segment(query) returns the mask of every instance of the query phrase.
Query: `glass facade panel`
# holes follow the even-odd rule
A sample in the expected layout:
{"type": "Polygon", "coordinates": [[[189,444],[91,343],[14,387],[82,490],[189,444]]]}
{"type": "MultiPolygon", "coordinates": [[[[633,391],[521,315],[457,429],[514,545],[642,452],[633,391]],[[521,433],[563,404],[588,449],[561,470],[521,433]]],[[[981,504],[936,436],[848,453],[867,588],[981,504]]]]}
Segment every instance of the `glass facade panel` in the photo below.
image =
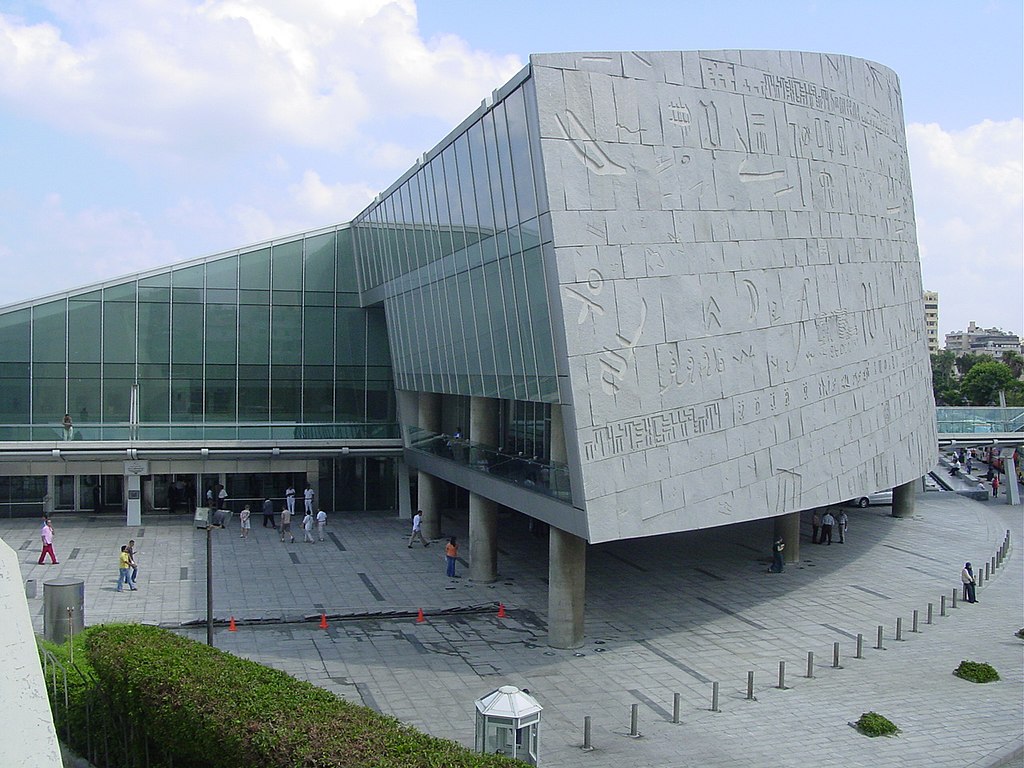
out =
{"type": "MultiPolygon", "coordinates": [[[[382,308],[360,308],[352,230],[346,227],[236,254],[223,255],[22,309],[0,312],[0,440],[64,440],[61,422],[65,411],[73,417],[75,440],[128,440],[132,387],[138,385],[139,436],[145,439],[260,439],[296,437],[295,424],[344,424],[346,437],[397,436],[394,394],[386,327],[382,308]]],[[[318,427],[317,435],[343,434],[318,427]]]]}
{"type": "Polygon", "coordinates": [[[527,117],[529,80],[457,136],[394,191],[354,221],[366,288],[383,285],[397,387],[402,389],[553,402],[558,401],[550,319],[539,230],[537,197],[533,158],[538,140],[527,117]]]}

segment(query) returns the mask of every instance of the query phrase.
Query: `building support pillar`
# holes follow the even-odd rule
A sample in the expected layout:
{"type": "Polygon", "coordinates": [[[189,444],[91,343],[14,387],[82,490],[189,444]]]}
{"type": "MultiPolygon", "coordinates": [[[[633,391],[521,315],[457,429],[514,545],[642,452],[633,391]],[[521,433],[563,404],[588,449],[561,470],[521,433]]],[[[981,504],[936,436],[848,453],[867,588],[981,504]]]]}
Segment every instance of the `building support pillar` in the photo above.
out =
{"type": "Polygon", "coordinates": [[[916,494],[915,481],[911,481],[893,488],[892,516],[898,518],[904,518],[913,517],[915,510],[916,494]]]}
{"type": "Polygon", "coordinates": [[[483,583],[491,583],[497,580],[497,503],[491,500],[476,494],[470,494],[469,505],[469,531],[470,559],[469,576],[472,581],[483,583]]]}
{"type": "Polygon", "coordinates": [[[1021,503],[1015,463],[1012,449],[1009,456],[1004,459],[1004,467],[1006,471],[1005,486],[1006,504],[1017,506],[1021,503]]]}
{"type": "Polygon", "coordinates": [[[798,511],[773,518],[775,538],[782,537],[785,547],[784,551],[784,563],[798,563],[800,559],[800,537],[801,513],[798,511]]]}
{"type": "MultiPolygon", "coordinates": [[[[417,509],[422,512],[421,533],[428,540],[436,540],[441,536],[440,519],[441,479],[420,470],[417,477],[417,509]]],[[[418,426],[425,431],[437,434],[441,432],[442,396],[436,393],[420,392],[418,398],[418,426]]]]}
{"type": "Polygon", "coordinates": [[[551,647],[563,649],[579,648],[583,643],[586,569],[586,552],[587,544],[585,540],[558,528],[550,527],[549,532],[548,641],[551,647]]]}

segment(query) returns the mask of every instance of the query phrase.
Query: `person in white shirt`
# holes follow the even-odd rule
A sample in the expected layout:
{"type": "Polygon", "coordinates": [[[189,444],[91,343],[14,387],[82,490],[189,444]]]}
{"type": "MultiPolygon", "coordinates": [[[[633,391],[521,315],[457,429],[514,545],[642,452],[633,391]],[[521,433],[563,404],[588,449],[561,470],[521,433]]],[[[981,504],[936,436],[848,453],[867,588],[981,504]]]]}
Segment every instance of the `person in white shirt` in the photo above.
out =
{"type": "Polygon", "coordinates": [[[312,516],[313,513],[313,502],[315,494],[310,484],[307,484],[303,494],[304,495],[305,511],[312,516]]]}
{"type": "Polygon", "coordinates": [[[848,517],[845,510],[840,510],[837,522],[839,537],[839,543],[845,543],[845,538],[848,527],[848,517]]]}
{"type": "Polygon", "coordinates": [[[827,539],[827,544],[831,546],[832,540],[832,535],[833,527],[835,524],[835,519],[830,509],[826,511],[822,518],[821,538],[819,540],[819,544],[824,543],[827,539]]]}
{"type": "Polygon", "coordinates": [[[304,543],[314,543],[313,532],[314,519],[312,514],[307,511],[303,519],[304,543]]]}
{"type": "Polygon", "coordinates": [[[412,531],[408,543],[408,547],[411,548],[414,540],[418,540],[423,543],[424,547],[429,546],[429,542],[424,539],[421,531],[422,511],[418,509],[412,520],[412,531]]]}
{"type": "Polygon", "coordinates": [[[321,509],[317,511],[316,517],[319,539],[322,543],[324,540],[324,536],[327,519],[327,513],[321,509]]]}
{"type": "Polygon", "coordinates": [[[287,508],[290,514],[294,514],[294,505],[296,492],[293,484],[289,484],[285,492],[285,499],[287,508]]]}

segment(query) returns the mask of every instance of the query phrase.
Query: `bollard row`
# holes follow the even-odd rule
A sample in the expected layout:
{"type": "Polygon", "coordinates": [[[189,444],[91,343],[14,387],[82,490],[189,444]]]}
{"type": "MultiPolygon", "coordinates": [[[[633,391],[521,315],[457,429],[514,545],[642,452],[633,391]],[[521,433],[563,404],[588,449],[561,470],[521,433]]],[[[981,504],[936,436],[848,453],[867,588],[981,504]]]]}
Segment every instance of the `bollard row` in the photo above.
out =
{"type": "MultiPolygon", "coordinates": [[[[977,575],[977,586],[981,586],[1005,560],[1010,546],[1010,532],[1008,529],[995,555],[985,565],[984,574],[979,567],[977,575]]],[[[631,704],[629,737],[641,738],[639,727],[639,704],[631,704]]],[[[592,721],[590,716],[585,716],[583,750],[590,751],[594,749],[592,741],[592,721]]],[[[681,694],[674,692],[671,723],[681,724],[681,694]]],[[[720,682],[712,682],[711,712],[720,713],[720,682]]],[[[747,671],[746,700],[757,700],[754,694],[755,671],[747,671]]],[[[779,660],[777,689],[786,691],[786,661],[779,660]]],[[[841,642],[833,642],[832,668],[841,669],[841,642]]],[[[814,679],[814,651],[807,651],[806,679],[814,679]]],[[[864,634],[857,633],[855,659],[863,659],[864,634]]],[[[884,625],[878,625],[875,650],[884,650],[884,625]]],[[[895,641],[903,641],[902,617],[896,617],[895,641]]],[[[925,623],[931,626],[934,622],[934,603],[928,602],[925,623]]],[[[912,633],[919,633],[919,611],[915,608],[912,615],[912,633]]],[[[947,616],[947,596],[941,594],[939,616],[947,616]]],[[[953,588],[949,605],[957,609],[959,591],[953,588]]]]}

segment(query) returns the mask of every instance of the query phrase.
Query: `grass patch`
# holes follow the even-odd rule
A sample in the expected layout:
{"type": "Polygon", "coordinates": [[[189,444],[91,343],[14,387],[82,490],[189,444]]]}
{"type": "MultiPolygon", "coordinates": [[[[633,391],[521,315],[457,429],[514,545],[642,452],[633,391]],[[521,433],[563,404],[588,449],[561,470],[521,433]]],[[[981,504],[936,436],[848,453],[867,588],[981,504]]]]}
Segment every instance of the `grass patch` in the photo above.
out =
{"type": "Polygon", "coordinates": [[[867,712],[862,715],[855,725],[860,732],[870,737],[889,736],[897,734],[899,730],[897,726],[887,718],[875,712],[867,712]]]}
{"type": "Polygon", "coordinates": [[[996,681],[1000,679],[998,672],[988,663],[963,660],[953,673],[957,677],[977,683],[984,683],[996,681]]]}

